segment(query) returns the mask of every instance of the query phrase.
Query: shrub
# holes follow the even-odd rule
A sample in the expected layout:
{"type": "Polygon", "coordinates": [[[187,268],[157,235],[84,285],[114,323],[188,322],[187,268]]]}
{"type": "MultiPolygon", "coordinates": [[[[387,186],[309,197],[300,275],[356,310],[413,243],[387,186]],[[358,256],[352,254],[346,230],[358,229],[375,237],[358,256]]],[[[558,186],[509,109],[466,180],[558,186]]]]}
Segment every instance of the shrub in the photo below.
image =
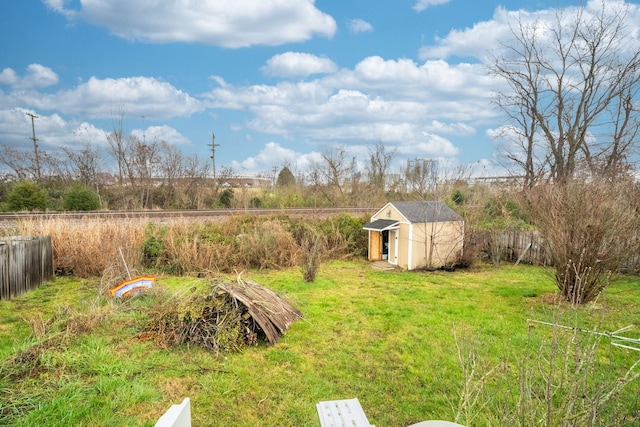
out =
{"type": "Polygon", "coordinates": [[[86,186],[81,184],[75,184],[65,194],[63,202],[63,208],[67,211],[90,211],[100,209],[100,204],[98,198],[93,191],[86,186]]]}
{"type": "Polygon", "coordinates": [[[293,187],[296,183],[296,179],[291,171],[288,167],[284,167],[278,175],[276,182],[276,186],[280,188],[293,187]]]}
{"type": "Polygon", "coordinates": [[[220,206],[227,208],[231,208],[233,204],[234,194],[233,190],[228,188],[223,191],[219,197],[218,202],[220,206]]]}
{"type": "Polygon", "coordinates": [[[314,227],[305,225],[297,230],[297,241],[301,248],[300,267],[303,274],[303,279],[307,282],[314,282],[327,245],[326,238],[322,235],[321,231],[314,227]]]}
{"type": "Polygon", "coordinates": [[[321,227],[327,237],[329,249],[334,252],[343,252],[350,255],[357,256],[365,256],[368,245],[368,233],[362,228],[367,222],[367,218],[361,217],[357,217],[347,214],[341,214],[329,220],[321,227]]]}
{"type": "Polygon", "coordinates": [[[8,207],[10,211],[23,211],[46,210],[48,202],[48,197],[45,191],[35,183],[26,181],[23,181],[15,184],[9,193],[8,198],[8,207]]]}
{"type": "Polygon", "coordinates": [[[166,233],[166,228],[157,228],[154,223],[150,222],[145,229],[144,240],[141,246],[140,251],[141,263],[143,267],[153,268],[157,267],[164,252],[164,245],[161,237],[166,233]]]}
{"type": "Polygon", "coordinates": [[[258,197],[256,196],[252,198],[251,199],[249,203],[250,203],[250,207],[253,208],[261,208],[263,204],[261,199],[258,197]]]}
{"type": "Polygon", "coordinates": [[[630,184],[622,182],[608,182],[599,180],[590,182],[576,180],[565,184],[547,185],[536,186],[527,192],[528,206],[535,223],[545,240],[546,248],[552,259],[555,269],[557,286],[568,301],[579,304],[590,302],[596,298],[609,282],[609,273],[616,273],[640,248],[640,242],[635,231],[640,227],[637,202],[634,198],[636,191],[630,184]]]}
{"type": "Polygon", "coordinates": [[[276,219],[268,219],[264,221],[256,221],[252,229],[243,234],[237,236],[235,243],[234,254],[236,258],[236,264],[239,266],[262,269],[263,268],[286,268],[296,265],[297,245],[292,235],[285,227],[286,224],[276,219]]]}
{"type": "Polygon", "coordinates": [[[464,193],[460,190],[456,189],[453,193],[451,197],[452,201],[457,205],[461,205],[466,201],[466,197],[464,193]]]}

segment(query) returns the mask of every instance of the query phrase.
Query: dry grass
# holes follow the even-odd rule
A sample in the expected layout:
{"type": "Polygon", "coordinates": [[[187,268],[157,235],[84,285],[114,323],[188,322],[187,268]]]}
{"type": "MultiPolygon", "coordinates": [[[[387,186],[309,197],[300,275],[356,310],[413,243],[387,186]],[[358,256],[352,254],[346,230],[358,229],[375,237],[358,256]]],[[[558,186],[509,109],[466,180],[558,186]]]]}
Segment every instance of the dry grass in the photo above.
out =
{"type": "Polygon", "coordinates": [[[197,274],[233,273],[248,269],[279,269],[297,266],[303,254],[302,242],[296,239],[296,233],[308,223],[322,235],[320,240],[327,241],[323,248],[326,257],[341,258],[355,253],[359,248],[364,232],[361,228],[365,220],[343,216],[338,219],[297,220],[282,216],[270,217],[236,216],[227,218],[224,222],[195,222],[184,219],[177,219],[156,224],[144,218],[136,219],[91,219],[71,220],[53,217],[19,222],[15,233],[32,236],[51,235],[54,248],[54,262],[57,274],[65,274],[83,278],[90,277],[102,277],[102,293],[128,277],[128,273],[135,275],[143,271],[158,271],[178,275],[197,274]]]}
{"type": "Polygon", "coordinates": [[[143,240],[145,220],[125,219],[116,221],[97,219],[84,219],[71,222],[67,220],[52,218],[22,221],[18,225],[18,232],[22,235],[36,236],[41,235],[51,235],[53,244],[55,265],[58,273],[72,274],[79,277],[99,276],[107,267],[115,262],[120,262],[119,247],[128,263],[132,266],[137,266],[137,252],[143,240]]]}

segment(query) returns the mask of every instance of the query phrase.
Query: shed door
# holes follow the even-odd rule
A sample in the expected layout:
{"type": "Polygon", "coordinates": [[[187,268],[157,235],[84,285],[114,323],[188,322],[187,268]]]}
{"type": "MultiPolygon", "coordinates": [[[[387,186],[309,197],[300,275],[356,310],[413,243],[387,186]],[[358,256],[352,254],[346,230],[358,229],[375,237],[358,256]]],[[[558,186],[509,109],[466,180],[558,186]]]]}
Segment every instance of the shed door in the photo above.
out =
{"type": "Polygon", "coordinates": [[[380,231],[376,231],[370,230],[369,233],[369,261],[376,261],[381,260],[381,245],[382,237],[380,231]]]}

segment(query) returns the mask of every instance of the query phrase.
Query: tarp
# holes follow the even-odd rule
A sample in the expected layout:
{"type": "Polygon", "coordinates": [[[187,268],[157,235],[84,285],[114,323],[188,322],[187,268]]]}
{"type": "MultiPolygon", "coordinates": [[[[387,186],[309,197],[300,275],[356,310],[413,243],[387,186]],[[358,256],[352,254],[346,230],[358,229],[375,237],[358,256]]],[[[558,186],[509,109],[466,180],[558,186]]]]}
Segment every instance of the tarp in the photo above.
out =
{"type": "Polygon", "coordinates": [[[111,296],[116,297],[122,297],[144,291],[152,287],[156,277],[150,276],[140,276],[124,282],[119,285],[115,288],[111,289],[110,292],[111,296]]]}

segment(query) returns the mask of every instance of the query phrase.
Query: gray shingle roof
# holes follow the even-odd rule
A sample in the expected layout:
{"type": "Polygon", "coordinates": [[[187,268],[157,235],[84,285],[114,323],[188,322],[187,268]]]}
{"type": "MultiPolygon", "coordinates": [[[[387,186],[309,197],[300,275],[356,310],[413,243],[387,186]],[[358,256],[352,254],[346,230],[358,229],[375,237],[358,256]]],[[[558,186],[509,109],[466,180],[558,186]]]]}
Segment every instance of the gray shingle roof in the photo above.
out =
{"type": "Polygon", "coordinates": [[[389,202],[412,223],[438,222],[457,221],[462,221],[463,218],[441,201],[401,201],[397,202],[389,202]]]}
{"type": "Polygon", "coordinates": [[[379,219],[365,225],[362,229],[370,230],[374,230],[381,231],[389,229],[391,227],[395,226],[400,221],[395,220],[391,220],[379,219]]]}

